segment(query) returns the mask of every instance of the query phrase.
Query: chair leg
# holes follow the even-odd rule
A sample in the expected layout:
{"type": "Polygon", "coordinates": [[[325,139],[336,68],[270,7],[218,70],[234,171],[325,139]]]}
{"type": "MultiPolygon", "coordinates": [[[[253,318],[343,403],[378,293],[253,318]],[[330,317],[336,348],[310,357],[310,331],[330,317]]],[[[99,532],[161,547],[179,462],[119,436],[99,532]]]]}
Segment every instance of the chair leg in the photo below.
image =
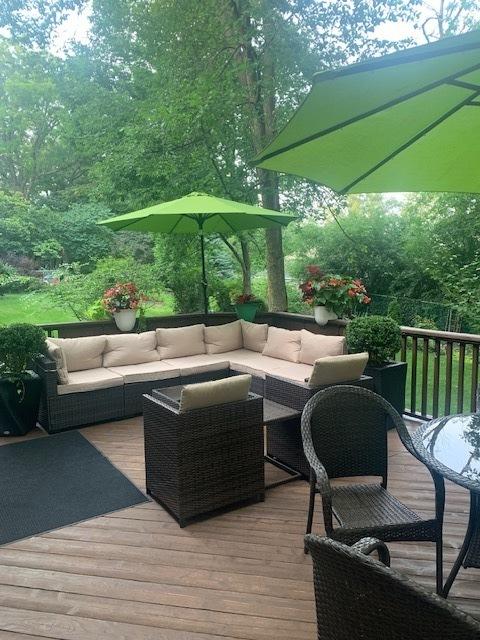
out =
{"type": "MultiPolygon", "coordinates": [[[[314,475],[312,471],[310,473],[310,486],[309,505],[307,521],[306,534],[310,534],[312,530],[313,520],[315,502],[316,486],[315,488],[316,483],[314,475]]],[[[304,547],[304,553],[308,555],[308,550],[305,544],[304,547]]]]}
{"type": "Polygon", "coordinates": [[[443,527],[445,500],[445,485],[443,477],[431,471],[435,486],[435,500],[436,522],[437,529],[436,550],[436,591],[438,595],[443,596],[443,527]]]}

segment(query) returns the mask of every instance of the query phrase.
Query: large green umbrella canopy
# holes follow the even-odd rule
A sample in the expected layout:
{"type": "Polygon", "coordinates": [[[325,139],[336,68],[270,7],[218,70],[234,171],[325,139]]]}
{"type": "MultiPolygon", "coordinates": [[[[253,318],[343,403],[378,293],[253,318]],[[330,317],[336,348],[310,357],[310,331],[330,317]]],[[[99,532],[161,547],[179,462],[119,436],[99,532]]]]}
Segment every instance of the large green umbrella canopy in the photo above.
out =
{"type": "Polygon", "coordinates": [[[460,35],[335,70],[316,74],[311,92],[283,130],[255,160],[256,165],[268,169],[298,175],[326,185],[341,193],[420,191],[480,192],[480,30],[460,35]]]}
{"type": "Polygon", "coordinates": [[[268,228],[288,225],[297,216],[212,196],[202,193],[192,193],[179,199],[154,205],[141,210],[104,220],[99,223],[117,231],[121,230],[175,234],[200,234],[202,262],[202,281],[205,313],[208,313],[208,299],[204,249],[204,234],[209,233],[229,234],[259,228],[268,228]]]}

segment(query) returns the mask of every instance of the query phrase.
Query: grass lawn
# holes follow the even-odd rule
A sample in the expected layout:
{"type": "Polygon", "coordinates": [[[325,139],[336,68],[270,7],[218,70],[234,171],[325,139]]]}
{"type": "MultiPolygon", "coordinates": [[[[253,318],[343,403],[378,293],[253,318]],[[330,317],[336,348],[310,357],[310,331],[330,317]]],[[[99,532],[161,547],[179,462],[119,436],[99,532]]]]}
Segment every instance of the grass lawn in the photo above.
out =
{"type": "MultiPolygon", "coordinates": [[[[47,292],[41,291],[24,294],[8,294],[0,297],[0,325],[21,322],[27,322],[37,324],[41,324],[69,322],[77,322],[78,320],[72,312],[61,307],[57,307],[53,306],[52,300],[47,292]]],[[[173,301],[171,297],[165,297],[165,304],[154,306],[147,308],[146,316],[159,316],[173,314],[173,301]]]]}

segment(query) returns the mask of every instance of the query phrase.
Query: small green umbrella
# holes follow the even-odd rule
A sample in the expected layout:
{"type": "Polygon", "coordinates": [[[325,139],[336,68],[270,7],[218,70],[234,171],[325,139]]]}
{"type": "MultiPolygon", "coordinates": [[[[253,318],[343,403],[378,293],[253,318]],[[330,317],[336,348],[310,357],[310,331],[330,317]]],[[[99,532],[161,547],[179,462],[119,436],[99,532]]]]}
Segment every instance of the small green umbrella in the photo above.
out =
{"type": "Polygon", "coordinates": [[[288,225],[297,216],[246,204],[195,192],[179,199],[154,205],[144,209],[105,220],[99,223],[117,231],[123,230],[172,234],[200,234],[200,239],[202,266],[202,282],[205,313],[208,313],[208,300],[204,244],[204,234],[209,233],[229,234],[259,228],[269,228],[288,225]]]}
{"type": "Polygon", "coordinates": [[[326,185],[341,193],[420,191],[480,192],[480,30],[460,35],[335,70],[316,74],[311,92],[283,130],[255,160],[256,165],[268,169],[298,175],[326,185]]]}

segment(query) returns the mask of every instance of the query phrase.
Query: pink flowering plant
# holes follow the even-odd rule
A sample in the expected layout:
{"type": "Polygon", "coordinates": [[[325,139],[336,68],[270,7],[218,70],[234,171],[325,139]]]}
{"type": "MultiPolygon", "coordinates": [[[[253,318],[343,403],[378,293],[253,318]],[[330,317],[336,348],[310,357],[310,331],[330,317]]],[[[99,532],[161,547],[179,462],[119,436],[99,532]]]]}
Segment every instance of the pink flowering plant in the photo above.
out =
{"type": "Polygon", "coordinates": [[[368,305],[371,301],[361,280],[357,279],[324,273],[317,265],[309,265],[306,269],[308,278],[298,286],[302,293],[302,301],[312,306],[324,306],[330,311],[334,312],[340,317],[351,314],[356,304],[368,305]]]}
{"type": "Polygon", "coordinates": [[[114,286],[104,292],[102,299],[102,304],[106,311],[111,314],[128,309],[134,310],[141,309],[143,303],[147,301],[148,299],[145,295],[141,294],[135,284],[131,282],[126,283],[118,283],[114,286]]]}

